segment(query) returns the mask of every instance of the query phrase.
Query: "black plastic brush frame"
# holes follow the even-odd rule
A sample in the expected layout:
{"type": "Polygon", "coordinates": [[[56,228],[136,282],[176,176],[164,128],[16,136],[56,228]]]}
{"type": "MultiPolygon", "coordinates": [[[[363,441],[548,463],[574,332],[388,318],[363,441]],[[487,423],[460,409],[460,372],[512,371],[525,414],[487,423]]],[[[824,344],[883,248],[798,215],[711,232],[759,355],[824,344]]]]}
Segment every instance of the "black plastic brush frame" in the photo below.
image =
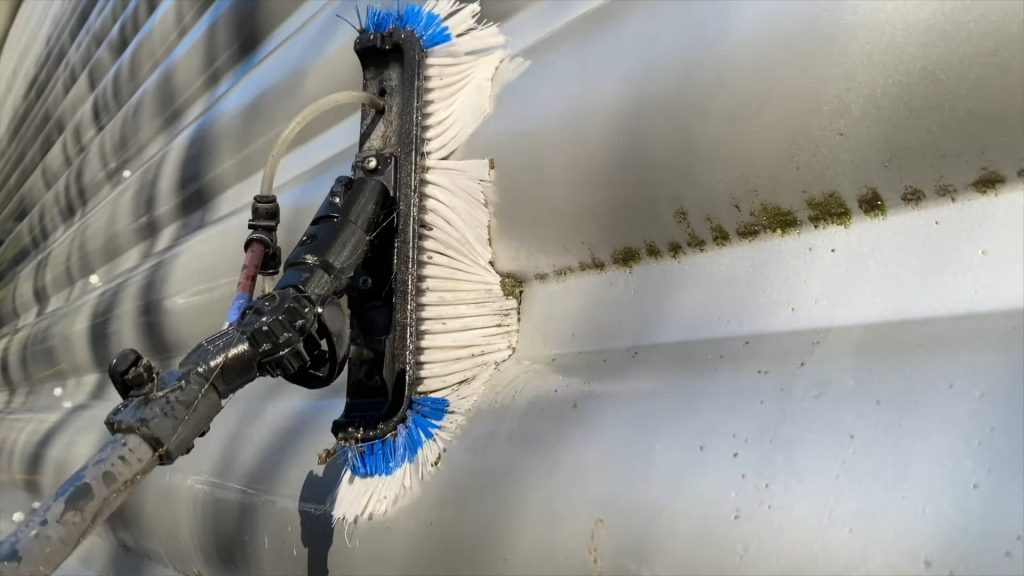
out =
{"type": "Polygon", "coordinates": [[[384,211],[381,228],[374,235],[368,255],[350,285],[349,302],[352,349],[350,355],[345,407],[341,416],[332,423],[332,434],[342,443],[371,441],[389,435],[403,421],[408,410],[415,383],[416,303],[416,267],[418,251],[418,223],[421,146],[420,130],[424,52],[420,40],[412,31],[396,29],[385,33],[363,33],[356,39],[355,50],[363,68],[363,89],[385,101],[383,113],[364,106],[361,119],[360,150],[353,167],[353,176],[384,176],[390,185],[392,205],[384,211]]]}

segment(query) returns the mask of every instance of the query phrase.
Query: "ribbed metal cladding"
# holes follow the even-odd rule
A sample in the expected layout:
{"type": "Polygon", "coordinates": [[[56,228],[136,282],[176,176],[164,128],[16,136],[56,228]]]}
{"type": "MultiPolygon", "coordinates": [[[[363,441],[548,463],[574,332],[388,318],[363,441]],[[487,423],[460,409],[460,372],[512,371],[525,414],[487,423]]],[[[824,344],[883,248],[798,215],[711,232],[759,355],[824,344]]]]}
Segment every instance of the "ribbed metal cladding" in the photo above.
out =
{"type": "MultiPolygon", "coordinates": [[[[103,574],[130,551],[162,565],[152,573],[293,574],[329,566],[332,573],[1022,573],[1022,549],[1021,208],[1024,173],[1024,62],[1016,53],[1024,34],[1020,3],[587,1],[484,0],[485,17],[497,20],[530,68],[502,92],[493,115],[471,139],[464,156],[496,158],[496,191],[488,197],[496,268],[546,282],[527,282],[518,351],[503,367],[422,493],[393,515],[344,534],[321,515],[339,470],[315,465],[342,403],[340,387],[303,391],[282,381],[257,382],[236,396],[190,455],[141,483],[99,536],[114,543],[110,557],[80,564],[103,574]],[[740,240],[737,231],[765,202],[791,209],[804,224],[798,233],[740,240]],[[804,200],[832,191],[846,198],[853,224],[815,230],[804,200]],[[613,267],[613,254],[651,241],[665,254],[627,272],[613,267]],[[866,217],[856,202],[864,187],[876,187],[889,206],[886,218],[866,217]],[[1006,183],[984,195],[971,187],[986,168],[1006,183]],[[921,205],[907,205],[900,196],[911,187],[927,194],[921,205]],[[712,221],[733,234],[725,246],[714,245],[712,221]],[[691,247],[680,209],[706,248],[691,247]],[[674,240],[687,248],[679,262],[667,256],[674,240]],[[584,270],[600,259],[608,270],[584,270]]],[[[333,91],[357,88],[362,76],[352,49],[354,1],[24,0],[0,52],[0,534],[10,528],[11,515],[44,498],[109,436],[101,422],[116,400],[104,373],[111,356],[128,345],[168,364],[223,324],[242,260],[248,208],[272,141],[299,109],[333,91]]],[[[276,182],[282,210],[280,237],[287,254],[337,176],[350,173],[359,111],[341,110],[310,125],[284,158],[276,182]]]]}
{"type": "MultiPolygon", "coordinates": [[[[18,12],[0,62],[5,79],[0,115],[0,305],[4,400],[9,406],[16,390],[40,383],[100,373],[111,354],[128,342],[112,334],[112,314],[124,299],[125,279],[143,264],[204,226],[210,205],[232,183],[259,170],[259,157],[275,127],[272,122],[251,131],[242,141],[255,149],[230,177],[211,187],[211,179],[239,154],[234,142],[215,151],[211,138],[230,123],[240,131],[246,119],[224,105],[240,81],[288,36],[324,7],[295,2],[106,0],[95,2],[25,3],[18,12]],[[61,357],[60,349],[73,344],[91,352],[61,357]],[[75,336],[61,344],[60,332],[75,336]],[[156,240],[163,231],[167,242],[156,240]],[[212,162],[219,155],[228,162],[212,162]]],[[[173,356],[180,351],[152,332],[158,321],[154,305],[140,304],[154,319],[136,316],[158,356],[173,356]]],[[[271,117],[283,124],[286,113],[271,117]]]]}

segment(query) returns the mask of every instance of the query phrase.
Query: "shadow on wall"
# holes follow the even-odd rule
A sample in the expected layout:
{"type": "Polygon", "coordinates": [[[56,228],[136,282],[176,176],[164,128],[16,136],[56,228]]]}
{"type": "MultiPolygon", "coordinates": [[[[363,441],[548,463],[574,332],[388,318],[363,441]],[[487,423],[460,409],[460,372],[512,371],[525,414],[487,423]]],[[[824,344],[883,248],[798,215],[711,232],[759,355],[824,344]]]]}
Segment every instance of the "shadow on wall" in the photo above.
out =
{"type": "Polygon", "coordinates": [[[331,497],[338,486],[344,467],[340,458],[332,458],[319,476],[312,470],[308,472],[299,495],[298,513],[300,517],[301,539],[302,545],[307,551],[307,575],[312,576],[327,576],[329,572],[328,558],[330,549],[334,540],[334,522],[331,511],[331,497]]]}

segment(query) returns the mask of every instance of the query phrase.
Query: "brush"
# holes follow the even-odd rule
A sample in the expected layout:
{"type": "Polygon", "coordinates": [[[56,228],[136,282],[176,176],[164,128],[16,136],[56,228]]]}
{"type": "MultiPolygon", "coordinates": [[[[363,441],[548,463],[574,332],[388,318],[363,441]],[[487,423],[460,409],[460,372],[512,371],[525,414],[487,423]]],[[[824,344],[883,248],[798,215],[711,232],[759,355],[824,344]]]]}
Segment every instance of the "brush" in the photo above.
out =
{"type": "Polygon", "coordinates": [[[342,459],[345,467],[334,496],[333,517],[346,525],[386,513],[413,492],[433,468],[499,364],[515,351],[518,329],[518,301],[503,294],[500,275],[492,267],[487,194],[492,182],[493,160],[456,160],[451,158],[491,112],[496,91],[526,68],[525,60],[509,57],[507,41],[496,25],[479,21],[479,3],[459,3],[452,0],[431,0],[427,3],[368,7],[364,14],[358,14],[361,34],[386,34],[402,29],[417,36],[423,49],[421,86],[419,198],[415,278],[414,346],[415,374],[404,420],[385,437],[364,441],[338,443],[336,457],[342,459]]]}

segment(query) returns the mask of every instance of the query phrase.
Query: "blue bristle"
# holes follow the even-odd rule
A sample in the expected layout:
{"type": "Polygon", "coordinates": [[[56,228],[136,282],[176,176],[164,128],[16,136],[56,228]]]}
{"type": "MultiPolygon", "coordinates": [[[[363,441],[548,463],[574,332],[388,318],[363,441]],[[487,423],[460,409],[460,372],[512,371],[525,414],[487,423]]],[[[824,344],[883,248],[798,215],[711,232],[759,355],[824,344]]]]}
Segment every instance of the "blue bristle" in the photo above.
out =
{"type": "Polygon", "coordinates": [[[395,28],[407,29],[413,31],[420,40],[424,49],[428,50],[451,41],[452,36],[441,16],[426,9],[420,4],[401,4],[397,3],[391,8],[372,6],[367,8],[363,30],[372,33],[383,33],[395,28]]]}
{"type": "Polygon", "coordinates": [[[362,477],[385,476],[393,474],[405,464],[413,462],[426,443],[433,439],[450,407],[450,401],[445,398],[433,396],[416,396],[411,401],[405,422],[401,424],[393,434],[385,438],[366,443],[345,448],[343,452],[350,470],[354,475],[362,477]]]}

